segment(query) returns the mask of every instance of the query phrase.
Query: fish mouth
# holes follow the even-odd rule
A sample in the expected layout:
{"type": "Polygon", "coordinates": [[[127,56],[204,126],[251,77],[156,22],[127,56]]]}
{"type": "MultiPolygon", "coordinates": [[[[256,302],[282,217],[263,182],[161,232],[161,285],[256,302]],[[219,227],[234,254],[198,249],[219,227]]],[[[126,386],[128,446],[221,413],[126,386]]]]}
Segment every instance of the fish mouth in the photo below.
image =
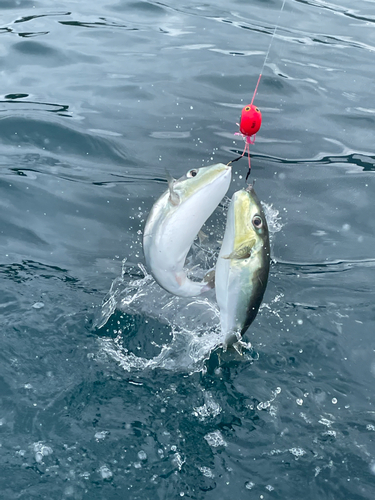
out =
{"type": "Polygon", "coordinates": [[[217,171],[221,173],[221,172],[225,174],[232,171],[232,165],[228,164],[225,164],[221,163],[223,164],[218,164],[217,167],[219,167],[217,171]]]}
{"type": "Polygon", "coordinates": [[[224,165],[223,173],[225,178],[229,175],[231,176],[232,174],[232,166],[230,165],[224,165]]]}
{"type": "Polygon", "coordinates": [[[232,166],[230,165],[225,165],[225,167],[224,172],[225,176],[229,174],[230,176],[232,173],[232,166]]]}
{"type": "Polygon", "coordinates": [[[214,166],[219,168],[219,171],[231,171],[232,169],[232,165],[230,164],[219,163],[214,166]]]}
{"type": "Polygon", "coordinates": [[[215,169],[210,172],[201,181],[197,187],[197,192],[208,188],[212,185],[218,183],[217,187],[220,188],[223,184],[228,182],[228,178],[231,178],[232,172],[232,166],[223,164],[218,164],[215,169]]]}

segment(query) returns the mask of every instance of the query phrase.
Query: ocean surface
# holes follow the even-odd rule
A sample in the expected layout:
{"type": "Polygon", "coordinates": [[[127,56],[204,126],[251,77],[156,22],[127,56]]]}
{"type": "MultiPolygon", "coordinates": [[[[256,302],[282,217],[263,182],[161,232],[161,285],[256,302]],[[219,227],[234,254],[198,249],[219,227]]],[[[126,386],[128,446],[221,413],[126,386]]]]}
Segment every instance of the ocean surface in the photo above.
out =
{"type": "MultiPolygon", "coordinates": [[[[92,1],[0,0],[0,246],[0,499],[169,500],[184,498],[199,500],[358,500],[375,498],[375,69],[375,0],[286,0],[282,11],[282,0],[92,1]],[[250,151],[257,194],[265,206],[271,230],[272,266],[263,305],[244,339],[248,344],[241,355],[217,346],[218,315],[212,294],[189,303],[163,292],[144,268],[142,233],[151,206],[167,186],[166,169],[177,178],[192,168],[230,161],[242,153],[244,142],[235,134],[241,109],[251,98],[269,46],[269,53],[255,102],[262,112],[263,124],[250,151]]],[[[188,264],[214,265],[223,231],[227,203],[225,199],[207,225],[208,241],[194,244],[188,264]]],[[[247,158],[233,164],[233,180],[228,196],[245,185],[247,158]]]]}

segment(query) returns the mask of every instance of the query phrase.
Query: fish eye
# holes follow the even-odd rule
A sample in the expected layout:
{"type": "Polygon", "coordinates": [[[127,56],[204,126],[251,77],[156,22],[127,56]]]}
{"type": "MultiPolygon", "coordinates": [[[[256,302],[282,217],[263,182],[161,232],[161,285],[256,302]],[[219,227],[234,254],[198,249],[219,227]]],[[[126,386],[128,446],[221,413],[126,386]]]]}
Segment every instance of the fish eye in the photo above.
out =
{"type": "Polygon", "coordinates": [[[245,106],[245,111],[249,111],[250,109],[250,108],[248,105],[246,108],[245,106]]]}
{"type": "Polygon", "coordinates": [[[258,112],[259,112],[259,108],[255,108],[255,111],[258,112]]]}
{"type": "Polygon", "coordinates": [[[252,220],[254,227],[258,229],[262,227],[263,223],[262,219],[259,215],[255,215],[252,220]]]}
{"type": "Polygon", "coordinates": [[[194,177],[198,174],[198,170],[194,169],[192,170],[191,170],[187,173],[187,177],[194,177]]]}

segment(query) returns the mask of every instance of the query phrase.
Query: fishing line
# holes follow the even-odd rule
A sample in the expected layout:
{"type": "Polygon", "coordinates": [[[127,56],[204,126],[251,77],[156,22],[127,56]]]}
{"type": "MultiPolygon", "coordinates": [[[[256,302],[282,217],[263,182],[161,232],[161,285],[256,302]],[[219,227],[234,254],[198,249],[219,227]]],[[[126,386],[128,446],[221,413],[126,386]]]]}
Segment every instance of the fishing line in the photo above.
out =
{"type": "Polygon", "coordinates": [[[263,64],[255,89],[251,103],[251,105],[252,105],[256,95],[258,88],[266,63],[268,59],[271,47],[277,30],[279,26],[281,15],[283,11],[286,1],[287,0],[283,0],[282,6],[279,12],[278,18],[276,23],[274,29],[270,42],[265,58],[263,64]]]}
{"type": "Polygon", "coordinates": [[[242,155],[228,163],[229,164],[238,160],[244,156],[247,151],[248,155],[248,161],[249,169],[245,179],[247,180],[251,172],[250,155],[250,144],[255,143],[255,137],[261,126],[262,117],[259,109],[253,103],[256,96],[263,72],[269,56],[271,47],[277,30],[279,26],[282,12],[283,12],[286,0],[283,1],[272,35],[264,60],[252,98],[251,103],[243,108],[239,125],[239,131],[235,135],[240,135],[241,134],[245,141],[245,146],[242,155]]]}

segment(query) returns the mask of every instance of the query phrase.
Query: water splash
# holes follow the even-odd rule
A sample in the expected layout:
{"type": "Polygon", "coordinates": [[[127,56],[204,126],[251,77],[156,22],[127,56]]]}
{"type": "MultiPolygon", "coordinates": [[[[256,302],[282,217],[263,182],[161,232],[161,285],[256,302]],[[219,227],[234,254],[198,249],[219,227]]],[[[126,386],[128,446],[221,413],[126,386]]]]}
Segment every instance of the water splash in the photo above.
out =
{"type": "MultiPolygon", "coordinates": [[[[209,292],[202,298],[189,298],[173,296],[159,286],[141,263],[132,267],[127,265],[125,258],[122,264],[122,274],[114,280],[98,314],[94,326],[99,329],[104,327],[112,315],[118,310],[130,315],[154,320],[170,328],[171,341],[159,346],[150,339],[150,343],[160,348],[160,353],[150,359],[133,353],[126,344],[120,328],[115,339],[107,336],[100,339],[102,353],[112,358],[126,371],[160,368],[176,371],[181,370],[191,372],[201,371],[210,354],[223,343],[220,327],[219,311],[215,299],[214,291],[209,292]]],[[[221,216],[219,224],[213,224],[208,241],[194,243],[187,260],[187,266],[190,270],[189,275],[201,280],[206,271],[213,267],[217,257],[224,228],[225,217],[221,216]]],[[[269,205],[263,204],[269,226],[270,236],[281,229],[279,212],[269,205]]],[[[227,204],[220,206],[223,213],[227,210],[227,204]]]]}
{"type": "Polygon", "coordinates": [[[160,353],[151,359],[139,356],[131,352],[124,344],[124,339],[121,333],[114,339],[106,337],[100,340],[103,352],[117,361],[122,368],[128,371],[159,367],[170,370],[176,370],[199,371],[210,354],[221,342],[219,312],[214,300],[214,295],[212,291],[209,298],[188,298],[173,296],[160,288],[141,263],[137,269],[144,275],[134,280],[135,268],[127,268],[124,260],[122,276],[115,279],[112,284],[109,292],[105,299],[95,324],[96,328],[102,328],[107,322],[112,314],[118,309],[127,314],[151,318],[169,326],[172,339],[169,343],[161,346],[160,353]]]}
{"type": "Polygon", "coordinates": [[[271,244],[274,234],[278,232],[282,229],[283,225],[279,211],[275,208],[274,208],[272,204],[268,204],[261,202],[267,221],[269,232],[270,240],[271,244]]]}

